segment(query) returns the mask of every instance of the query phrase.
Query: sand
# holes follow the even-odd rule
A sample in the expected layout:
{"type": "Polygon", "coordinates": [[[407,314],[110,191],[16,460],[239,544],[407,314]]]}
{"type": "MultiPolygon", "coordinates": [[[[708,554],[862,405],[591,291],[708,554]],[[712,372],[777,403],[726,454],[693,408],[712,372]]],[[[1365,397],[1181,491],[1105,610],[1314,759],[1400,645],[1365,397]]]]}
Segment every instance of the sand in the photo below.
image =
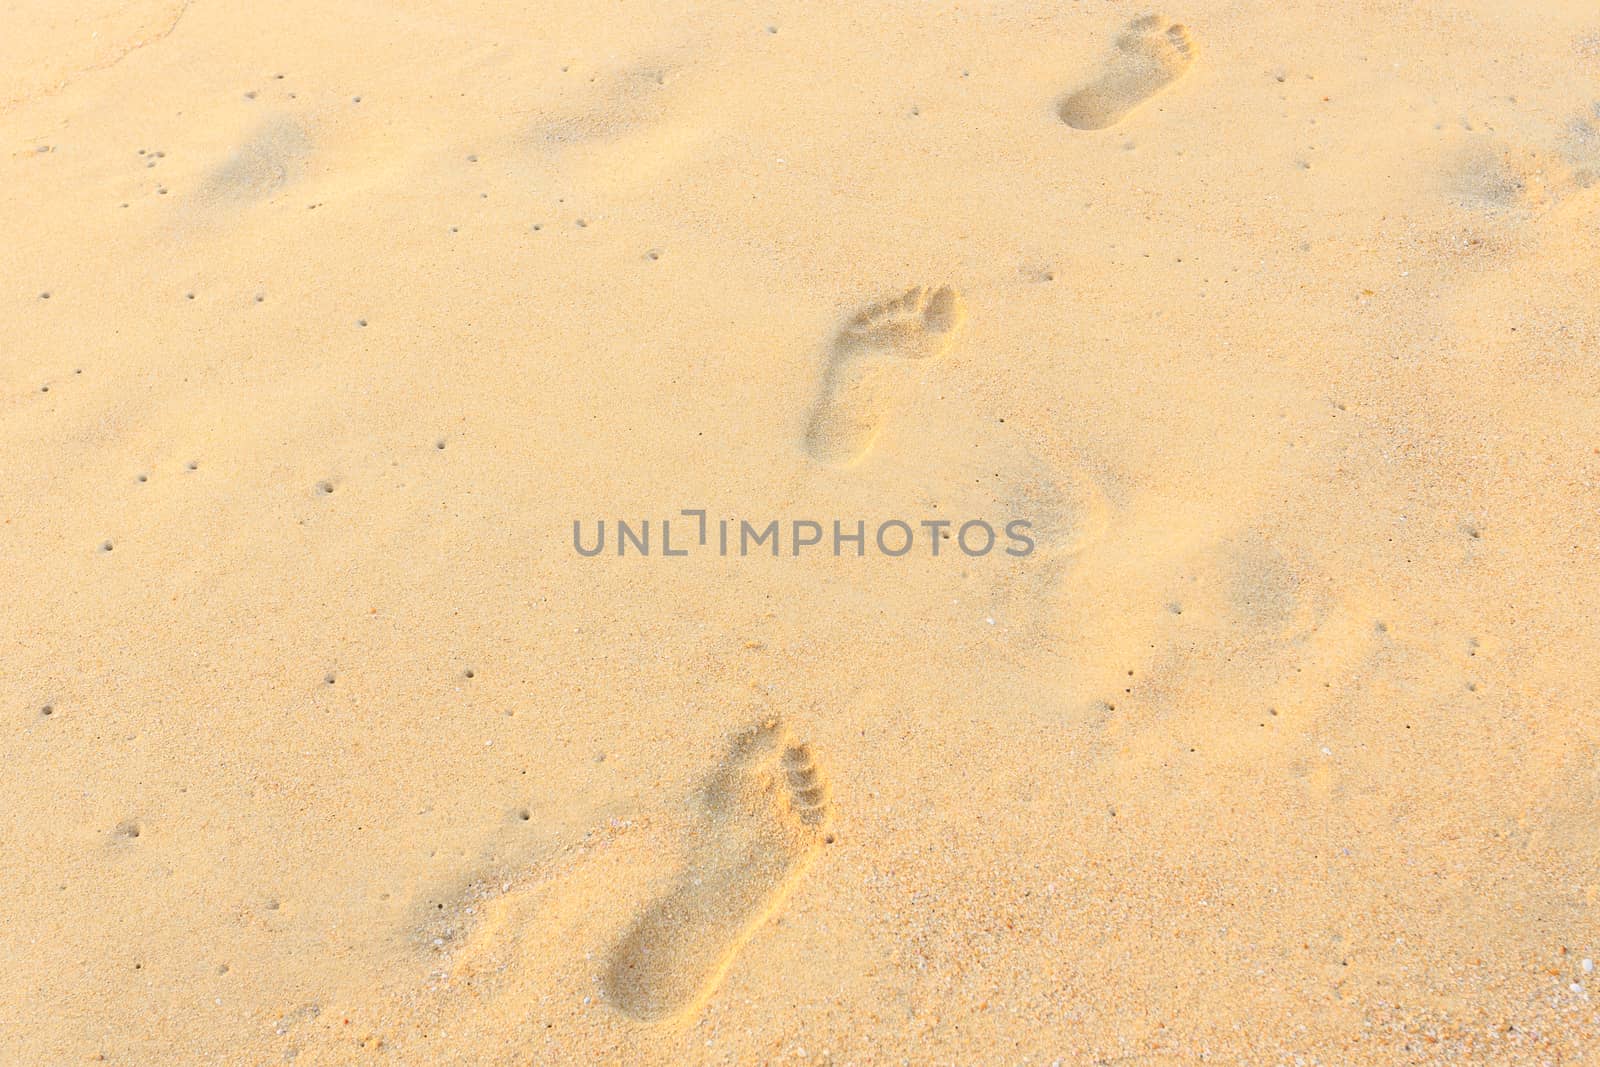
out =
{"type": "Polygon", "coordinates": [[[1600,14],[1591,3],[1194,2],[1156,13],[1106,1],[845,4],[32,2],[0,14],[5,243],[0,292],[0,826],[0,1061],[18,1064],[1579,1064],[1595,1061],[1600,947],[1600,14]]]}

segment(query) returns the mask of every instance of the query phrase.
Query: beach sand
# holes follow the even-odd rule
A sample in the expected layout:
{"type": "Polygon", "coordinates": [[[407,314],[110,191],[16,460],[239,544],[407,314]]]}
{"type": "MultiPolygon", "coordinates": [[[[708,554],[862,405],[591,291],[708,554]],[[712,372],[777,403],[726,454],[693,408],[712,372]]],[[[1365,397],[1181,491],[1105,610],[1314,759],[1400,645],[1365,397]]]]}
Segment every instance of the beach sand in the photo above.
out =
{"type": "Polygon", "coordinates": [[[1600,1037],[1600,656],[1600,14],[1591,3],[1193,2],[1156,13],[1117,3],[375,3],[25,2],[0,15],[5,244],[0,292],[0,842],[0,1062],[19,1064],[1587,1064],[1600,1037]],[[773,521],[780,540],[740,554],[739,535],[773,521]],[[794,554],[795,522],[816,522],[821,541],[794,554]],[[650,554],[616,540],[651,523],[650,554]]]}

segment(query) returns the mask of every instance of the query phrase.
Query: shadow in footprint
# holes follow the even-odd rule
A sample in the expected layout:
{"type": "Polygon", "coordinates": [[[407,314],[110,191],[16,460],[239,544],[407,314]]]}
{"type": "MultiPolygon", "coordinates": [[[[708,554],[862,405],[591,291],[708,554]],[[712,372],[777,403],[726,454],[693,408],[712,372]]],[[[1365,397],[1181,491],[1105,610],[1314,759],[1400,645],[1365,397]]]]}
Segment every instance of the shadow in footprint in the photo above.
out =
{"type": "Polygon", "coordinates": [[[646,1022],[691,1014],[709,998],[742,945],[782,904],[826,840],[829,815],[828,789],[806,744],[792,742],[784,725],[770,721],[741,732],[703,790],[700,826],[690,843],[684,871],[674,887],[644,910],[613,950],[601,979],[606,996],[619,1011],[646,1022]]]}

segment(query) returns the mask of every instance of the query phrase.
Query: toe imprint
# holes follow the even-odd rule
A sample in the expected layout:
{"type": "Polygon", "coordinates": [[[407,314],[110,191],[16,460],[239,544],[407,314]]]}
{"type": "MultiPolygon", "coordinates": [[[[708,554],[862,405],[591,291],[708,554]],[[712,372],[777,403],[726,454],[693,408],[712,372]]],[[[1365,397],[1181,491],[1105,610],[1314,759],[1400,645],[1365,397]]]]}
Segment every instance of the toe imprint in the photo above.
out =
{"type": "Polygon", "coordinates": [[[814,763],[808,746],[802,744],[789,747],[784,754],[785,770],[792,798],[791,805],[797,816],[808,825],[819,825],[827,820],[829,792],[826,782],[822,780],[814,763]]]}

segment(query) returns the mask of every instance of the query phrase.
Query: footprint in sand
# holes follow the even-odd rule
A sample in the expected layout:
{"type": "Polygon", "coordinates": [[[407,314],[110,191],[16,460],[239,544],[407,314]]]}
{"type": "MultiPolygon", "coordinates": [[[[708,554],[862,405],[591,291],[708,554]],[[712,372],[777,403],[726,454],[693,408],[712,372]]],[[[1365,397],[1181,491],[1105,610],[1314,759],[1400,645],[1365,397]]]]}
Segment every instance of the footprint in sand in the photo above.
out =
{"type": "Polygon", "coordinates": [[[1600,183],[1600,101],[1596,101],[1585,111],[1569,121],[1563,146],[1563,154],[1571,169],[1574,180],[1580,188],[1587,189],[1600,183]]]}
{"type": "Polygon", "coordinates": [[[1462,206],[1489,213],[1535,213],[1548,209],[1566,196],[1573,184],[1573,177],[1563,161],[1554,153],[1533,147],[1503,143],[1496,139],[1481,136],[1465,146],[1446,176],[1446,192],[1462,206]]]}
{"type": "Polygon", "coordinates": [[[819,395],[804,437],[805,450],[817,461],[845,466],[858,461],[871,449],[897,391],[908,379],[902,362],[933,360],[947,352],[965,319],[965,306],[955,291],[947,286],[934,289],[915,287],[896,298],[859,312],[839,333],[832,344],[819,395]]]}
{"type": "Polygon", "coordinates": [[[741,732],[704,789],[701,825],[690,841],[684,870],[675,887],[646,908],[613,950],[601,981],[607,997],[617,1009],[640,1020],[653,1021],[692,1014],[708,999],[743,944],[782,904],[829,836],[828,790],[805,743],[793,743],[782,723],[768,722],[741,732]]]}
{"type": "Polygon", "coordinates": [[[197,205],[214,210],[229,205],[234,206],[265,199],[291,180],[302,167],[310,148],[310,139],[305,129],[295,120],[281,116],[263,124],[227,159],[213,169],[195,195],[197,205]]]}
{"type": "Polygon", "coordinates": [[[643,65],[591,77],[590,82],[598,81],[601,87],[583,105],[542,115],[529,129],[530,143],[552,146],[565,146],[614,141],[643,124],[660,118],[663,110],[663,97],[671,74],[677,74],[675,67],[643,65]]]}
{"type": "Polygon", "coordinates": [[[1058,106],[1059,117],[1070,127],[1085,130],[1100,130],[1116,124],[1135,108],[1184,75],[1193,64],[1195,49],[1186,28],[1158,15],[1148,15],[1132,21],[1116,40],[1113,55],[1103,72],[1094,82],[1071,93],[1058,106]]]}

